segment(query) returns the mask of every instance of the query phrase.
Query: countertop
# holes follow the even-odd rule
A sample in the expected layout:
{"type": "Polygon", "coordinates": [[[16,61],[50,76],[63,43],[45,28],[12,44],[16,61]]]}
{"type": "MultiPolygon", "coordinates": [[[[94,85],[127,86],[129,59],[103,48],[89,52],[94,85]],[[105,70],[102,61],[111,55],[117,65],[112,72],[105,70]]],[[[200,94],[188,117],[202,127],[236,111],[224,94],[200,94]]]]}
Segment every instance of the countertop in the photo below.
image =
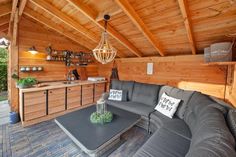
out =
{"type": "Polygon", "coordinates": [[[40,83],[41,86],[39,86],[35,85],[34,87],[22,89],[19,89],[20,93],[32,92],[46,90],[54,89],[59,88],[71,87],[80,85],[93,84],[100,83],[104,83],[107,81],[90,81],[84,80],[86,81],[70,81],[73,83],[69,84],[65,84],[64,82],[68,82],[68,81],[52,82],[48,82],[40,83]]]}

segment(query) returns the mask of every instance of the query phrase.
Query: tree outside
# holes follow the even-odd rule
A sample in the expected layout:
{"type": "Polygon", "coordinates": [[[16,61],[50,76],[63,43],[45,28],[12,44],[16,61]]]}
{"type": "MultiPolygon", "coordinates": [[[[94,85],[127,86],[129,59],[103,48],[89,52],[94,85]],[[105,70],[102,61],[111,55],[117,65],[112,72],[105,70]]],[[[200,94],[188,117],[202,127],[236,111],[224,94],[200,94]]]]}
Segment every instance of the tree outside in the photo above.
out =
{"type": "Polygon", "coordinates": [[[8,99],[7,98],[7,69],[8,57],[8,53],[7,49],[3,48],[0,48],[0,101],[8,99]]]}

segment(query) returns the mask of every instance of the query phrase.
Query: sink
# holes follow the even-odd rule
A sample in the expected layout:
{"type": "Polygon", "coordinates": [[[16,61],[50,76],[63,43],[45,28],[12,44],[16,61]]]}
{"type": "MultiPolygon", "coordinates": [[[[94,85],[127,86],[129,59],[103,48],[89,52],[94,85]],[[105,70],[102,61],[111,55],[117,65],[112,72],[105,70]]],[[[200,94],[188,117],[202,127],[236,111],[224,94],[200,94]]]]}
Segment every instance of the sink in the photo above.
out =
{"type": "Polygon", "coordinates": [[[67,82],[63,82],[63,84],[76,84],[76,82],[70,81],[65,81],[67,82]]]}

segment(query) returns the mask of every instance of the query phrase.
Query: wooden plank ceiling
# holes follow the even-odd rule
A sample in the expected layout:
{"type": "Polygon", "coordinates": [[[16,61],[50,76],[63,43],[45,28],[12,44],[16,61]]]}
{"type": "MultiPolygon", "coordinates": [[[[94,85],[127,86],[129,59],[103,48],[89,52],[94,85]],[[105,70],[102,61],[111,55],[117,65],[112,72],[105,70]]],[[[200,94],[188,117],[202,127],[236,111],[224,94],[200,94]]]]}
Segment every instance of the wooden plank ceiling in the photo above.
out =
{"type": "Polygon", "coordinates": [[[160,56],[191,54],[196,54],[203,53],[204,48],[215,42],[228,41],[233,40],[226,35],[236,34],[236,0],[230,0],[147,0],[92,0],[0,0],[0,36],[7,35],[12,26],[13,16],[16,11],[19,12],[19,22],[22,16],[42,25],[59,33],[81,45],[87,49],[91,50],[96,47],[100,39],[103,28],[103,15],[107,14],[111,15],[108,28],[109,38],[111,43],[118,51],[118,57],[124,58],[129,57],[160,56]]]}

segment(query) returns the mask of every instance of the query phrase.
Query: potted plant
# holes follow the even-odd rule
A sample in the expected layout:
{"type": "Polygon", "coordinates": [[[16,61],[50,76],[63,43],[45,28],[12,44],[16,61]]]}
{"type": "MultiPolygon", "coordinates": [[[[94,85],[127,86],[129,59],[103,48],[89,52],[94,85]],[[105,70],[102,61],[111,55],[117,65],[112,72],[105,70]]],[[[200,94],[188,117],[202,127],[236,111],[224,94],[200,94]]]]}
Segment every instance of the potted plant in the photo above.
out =
{"type": "Polygon", "coordinates": [[[25,88],[29,88],[36,84],[37,82],[37,80],[35,78],[31,77],[25,77],[27,78],[22,78],[17,81],[17,87],[21,89],[25,88]]]}

